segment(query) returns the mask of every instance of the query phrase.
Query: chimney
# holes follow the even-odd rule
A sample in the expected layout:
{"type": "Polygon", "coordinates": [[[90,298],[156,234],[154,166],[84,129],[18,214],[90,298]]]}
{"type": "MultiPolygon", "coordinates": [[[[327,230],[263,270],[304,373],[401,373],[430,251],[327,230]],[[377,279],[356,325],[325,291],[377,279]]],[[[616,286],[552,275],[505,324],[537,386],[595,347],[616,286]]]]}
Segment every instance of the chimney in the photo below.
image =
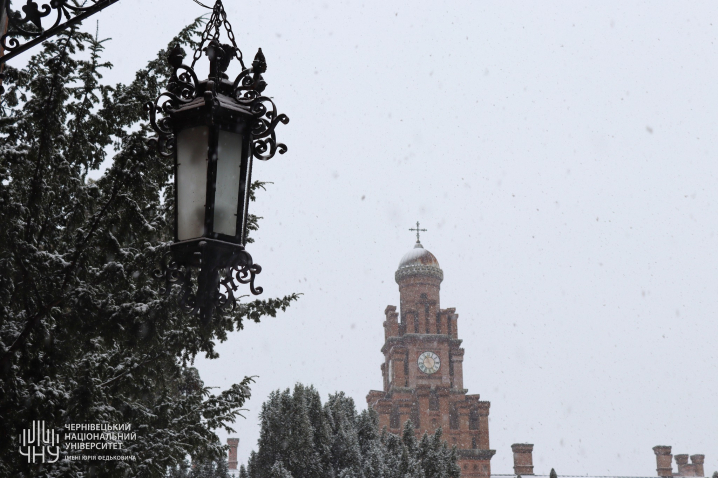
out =
{"type": "Polygon", "coordinates": [[[239,440],[238,438],[228,438],[227,442],[229,446],[228,465],[229,470],[237,470],[238,461],[237,458],[237,451],[239,440]]]}
{"type": "Polygon", "coordinates": [[[701,454],[696,454],[690,456],[691,461],[695,468],[695,476],[700,477],[705,477],[704,470],[704,462],[705,456],[701,454]]]}
{"type": "Polygon", "coordinates": [[[689,456],[686,454],[681,454],[674,457],[677,464],[678,470],[676,476],[692,477],[696,475],[695,465],[691,464],[688,464],[688,460],[689,456]]]}
{"type": "Polygon", "coordinates": [[[671,446],[654,446],[653,450],[656,456],[657,464],[657,476],[662,477],[669,477],[673,476],[672,467],[672,461],[671,446]]]}
{"type": "Polygon", "coordinates": [[[532,458],[533,444],[522,444],[518,443],[511,446],[513,452],[514,464],[514,473],[517,475],[534,475],[532,458]]]}

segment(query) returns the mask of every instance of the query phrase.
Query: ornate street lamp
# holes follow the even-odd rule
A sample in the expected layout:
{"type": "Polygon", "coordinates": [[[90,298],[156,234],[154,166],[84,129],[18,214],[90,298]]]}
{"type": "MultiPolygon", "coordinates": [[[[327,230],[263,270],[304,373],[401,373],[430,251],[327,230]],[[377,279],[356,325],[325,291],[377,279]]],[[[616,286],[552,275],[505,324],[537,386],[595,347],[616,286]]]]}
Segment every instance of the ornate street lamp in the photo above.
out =
{"type": "Polygon", "coordinates": [[[178,45],[170,52],[168,60],[173,70],[167,88],[154,102],[147,105],[151,125],[158,135],[150,141],[161,155],[174,158],[175,172],[174,242],[170,245],[169,259],[155,275],[166,280],[166,294],[174,282],[182,286],[181,302],[187,310],[200,316],[205,324],[210,322],[214,309],[223,309],[237,305],[234,293],[238,287],[237,283],[249,284],[252,294],[261,294],[263,288],[254,286],[255,275],[262,271],[245,250],[253,159],[268,160],[278,152],[283,155],[287,150],[286,145],[276,142],[275,127],[280,123],[288,124],[288,116],[278,113],[274,102],[262,94],[267,85],[262,76],[268,66],[260,48],[250,68],[246,68],[221,1],[217,1],[190,66],[183,64],[184,53],[178,45]],[[193,68],[204,51],[210,63],[209,78],[200,82],[193,68]],[[225,73],[231,60],[237,57],[243,69],[233,82],[225,73]],[[226,29],[231,45],[219,43],[221,25],[226,29]],[[198,270],[196,291],[192,283],[193,270],[198,270]]]}

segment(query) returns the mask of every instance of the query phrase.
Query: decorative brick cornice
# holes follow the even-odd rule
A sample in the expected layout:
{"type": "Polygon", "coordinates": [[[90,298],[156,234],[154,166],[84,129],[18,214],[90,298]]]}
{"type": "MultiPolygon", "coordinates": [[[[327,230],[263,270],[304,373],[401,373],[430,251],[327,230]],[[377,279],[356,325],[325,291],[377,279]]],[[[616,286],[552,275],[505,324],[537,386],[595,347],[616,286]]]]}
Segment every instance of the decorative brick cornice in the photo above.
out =
{"type": "MultiPolygon", "coordinates": [[[[416,343],[430,341],[448,342],[451,347],[453,353],[460,346],[463,341],[460,339],[453,339],[447,334],[423,334],[410,333],[397,337],[388,337],[385,343],[381,349],[381,353],[386,353],[393,347],[403,347],[409,343],[416,343]]],[[[459,349],[463,354],[463,349],[459,349]]]]}
{"type": "Polygon", "coordinates": [[[438,279],[439,281],[443,281],[443,271],[439,268],[435,266],[415,264],[402,267],[395,272],[395,280],[398,284],[403,279],[407,278],[407,277],[419,275],[432,277],[438,279]]]}
{"type": "Polygon", "coordinates": [[[661,445],[653,447],[653,450],[656,455],[670,455],[672,447],[670,446],[659,446],[661,445]]]}
{"type": "Polygon", "coordinates": [[[430,334],[412,333],[408,333],[401,337],[405,341],[411,343],[430,341],[448,342],[451,340],[449,334],[430,334]]]}
{"type": "Polygon", "coordinates": [[[451,388],[450,393],[455,394],[466,394],[468,391],[468,389],[452,389],[451,388]]]}
{"type": "Polygon", "coordinates": [[[457,452],[459,459],[482,460],[490,460],[496,454],[496,450],[465,449],[458,449],[457,452]]]}
{"type": "Polygon", "coordinates": [[[390,391],[390,395],[393,396],[394,393],[401,394],[413,394],[415,390],[415,389],[407,387],[403,387],[393,386],[390,391]]]}
{"type": "Polygon", "coordinates": [[[463,358],[465,351],[463,348],[455,348],[451,350],[451,354],[452,360],[456,362],[463,361],[463,358]]]}
{"type": "Polygon", "coordinates": [[[532,453],[534,445],[533,444],[517,443],[518,444],[513,444],[512,443],[511,448],[514,453],[532,453]]]}
{"type": "Polygon", "coordinates": [[[384,346],[382,347],[381,352],[386,354],[387,352],[394,353],[406,353],[407,350],[403,341],[396,337],[391,337],[387,339],[387,340],[384,346]]]}

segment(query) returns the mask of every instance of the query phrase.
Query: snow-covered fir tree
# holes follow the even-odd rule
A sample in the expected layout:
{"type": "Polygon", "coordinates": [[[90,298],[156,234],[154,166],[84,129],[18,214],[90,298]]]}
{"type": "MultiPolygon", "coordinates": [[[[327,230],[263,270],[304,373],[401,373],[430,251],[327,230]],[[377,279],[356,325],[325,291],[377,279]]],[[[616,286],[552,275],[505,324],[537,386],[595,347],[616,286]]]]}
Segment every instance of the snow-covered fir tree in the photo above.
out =
{"type": "Polygon", "coordinates": [[[293,478],[293,476],[279,461],[274,464],[269,472],[268,476],[271,478],[293,478]]]}
{"type": "Polygon", "coordinates": [[[219,458],[215,460],[205,460],[191,464],[186,460],[178,465],[170,468],[167,473],[166,478],[230,478],[228,464],[225,458],[219,458]]]}
{"type": "Polygon", "coordinates": [[[186,460],[169,468],[167,472],[167,478],[191,478],[191,467],[190,463],[186,460]]]}
{"type": "Polygon", "coordinates": [[[251,453],[246,467],[240,466],[240,478],[458,478],[460,474],[455,447],[449,448],[442,438],[441,428],[433,435],[425,435],[418,441],[412,422],[407,421],[401,437],[378,429],[378,416],[372,408],[357,414],[354,402],[342,392],[331,395],[323,406],[319,394],[313,387],[297,384],[293,390],[274,391],[263,405],[260,415],[261,428],[257,451],[251,453]]]}
{"type": "MultiPolygon", "coordinates": [[[[128,83],[110,87],[102,83],[102,72],[112,66],[101,58],[104,42],[74,26],[41,47],[23,71],[8,67],[0,109],[0,361],[0,476],[66,476],[139,477],[164,476],[169,467],[178,466],[189,455],[196,462],[224,457],[226,450],[213,430],[230,427],[250,393],[248,378],[215,395],[189,366],[198,353],[216,359],[215,344],[226,339],[229,331],[242,329],[246,320],[257,321],[285,309],[297,295],[246,302],[233,311],[217,314],[209,327],[202,327],[198,318],[182,313],[175,290],[169,297],[160,293],[161,285],[152,275],[168,248],[173,204],[172,162],[155,154],[146,143],[151,135],[143,105],[157,97],[170,75],[166,48],[128,83]],[[125,442],[119,453],[137,457],[134,461],[66,461],[67,453],[91,454],[104,452],[63,451],[63,459],[53,464],[30,463],[18,453],[18,435],[35,420],[44,420],[47,428],[64,435],[66,424],[129,424],[137,439],[125,442]],[[110,153],[111,166],[98,181],[88,180],[88,173],[102,165],[110,153]]],[[[169,43],[194,50],[201,25],[198,19],[169,43]]],[[[250,219],[250,230],[257,230],[256,218],[250,219]]]]}

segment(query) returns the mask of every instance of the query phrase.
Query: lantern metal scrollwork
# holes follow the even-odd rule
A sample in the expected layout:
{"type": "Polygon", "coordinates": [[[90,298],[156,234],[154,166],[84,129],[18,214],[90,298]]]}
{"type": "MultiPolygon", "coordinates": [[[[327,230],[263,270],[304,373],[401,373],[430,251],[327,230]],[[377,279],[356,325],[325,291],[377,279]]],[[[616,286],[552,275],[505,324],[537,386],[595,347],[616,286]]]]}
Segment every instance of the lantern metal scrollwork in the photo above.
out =
{"type": "Polygon", "coordinates": [[[120,0],[91,0],[81,4],[67,0],[52,0],[38,4],[36,0],[29,0],[17,11],[11,11],[9,0],[0,0],[0,54],[0,67],[9,60],[50,38],[58,34],[70,26],[75,25],[110,6],[120,0]]]}
{"type": "Polygon", "coordinates": [[[169,294],[172,284],[181,285],[181,303],[190,312],[199,315],[205,324],[210,322],[214,311],[236,306],[237,284],[249,284],[252,294],[261,294],[263,288],[254,286],[255,275],[262,271],[246,250],[248,209],[250,198],[253,159],[269,160],[277,153],[284,154],[288,148],[276,140],[275,129],[279,123],[287,124],[289,120],[286,115],[278,113],[274,102],[262,94],[267,85],[262,76],[268,66],[260,48],[249,68],[245,67],[221,1],[217,0],[191,65],[183,64],[185,54],[179,46],[172,48],[168,60],[173,70],[166,89],[154,102],[146,104],[151,126],[158,135],[149,141],[160,155],[174,158],[175,172],[175,200],[174,239],[167,258],[154,276],[165,280],[165,292],[169,294]],[[203,51],[211,63],[208,80],[199,81],[194,68],[203,51]],[[229,81],[226,70],[235,56],[243,68],[234,81],[229,81]],[[232,44],[220,44],[219,35],[223,24],[232,44]],[[193,270],[198,270],[196,290],[193,284],[193,270]]]}

